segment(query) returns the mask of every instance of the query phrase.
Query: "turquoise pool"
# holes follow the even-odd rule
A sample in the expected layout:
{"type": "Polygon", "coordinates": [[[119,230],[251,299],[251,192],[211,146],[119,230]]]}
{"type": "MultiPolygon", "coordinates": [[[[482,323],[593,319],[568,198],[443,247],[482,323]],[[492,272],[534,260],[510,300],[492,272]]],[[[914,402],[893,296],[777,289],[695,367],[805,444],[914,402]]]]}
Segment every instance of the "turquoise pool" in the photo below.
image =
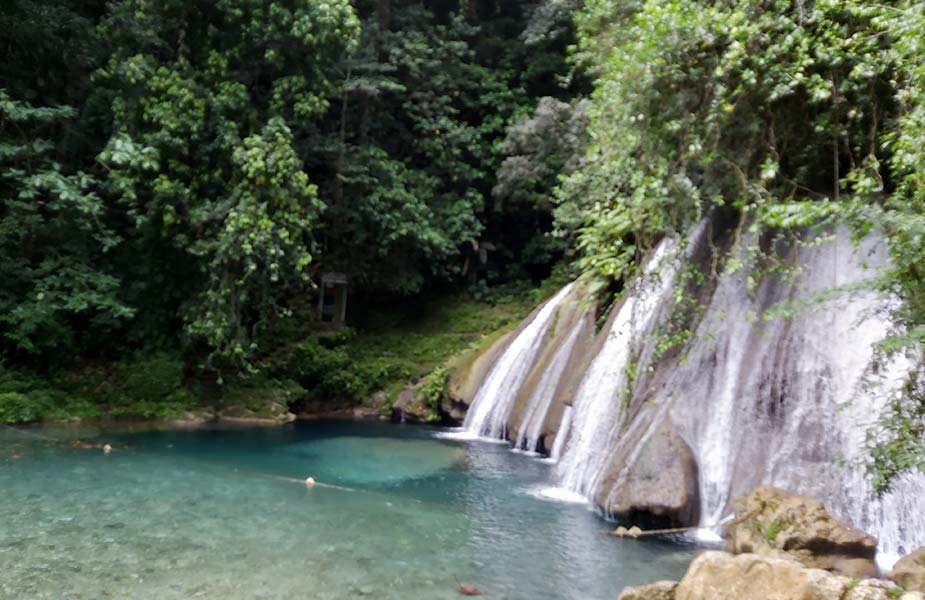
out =
{"type": "Polygon", "coordinates": [[[458,598],[457,581],[474,583],[491,599],[540,599],[613,600],[623,586],[681,576],[696,548],[678,541],[617,539],[605,534],[608,525],[584,505],[546,500],[537,492],[550,484],[552,467],[539,460],[510,452],[506,445],[438,439],[439,430],[381,423],[323,421],[296,423],[280,427],[176,431],[29,430],[62,440],[81,439],[115,446],[111,455],[8,430],[0,430],[0,598],[19,599],[306,599],[360,598],[430,600],[458,598]],[[299,482],[309,475],[330,487],[307,488],[299,482]]]}

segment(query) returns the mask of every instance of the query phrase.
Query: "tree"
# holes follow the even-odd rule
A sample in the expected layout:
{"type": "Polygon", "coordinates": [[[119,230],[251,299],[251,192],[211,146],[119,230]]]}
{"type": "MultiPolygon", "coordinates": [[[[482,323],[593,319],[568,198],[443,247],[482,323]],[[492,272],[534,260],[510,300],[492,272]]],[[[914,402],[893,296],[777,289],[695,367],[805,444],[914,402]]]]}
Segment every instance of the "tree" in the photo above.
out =
{"type": "Polygon", "coordinates": [[[339,56],[353,49],[360,24],[347,0],[261,2],[248,0],[146,2],[142,0],[124,0],[116,4],[99,28],[110,58],[94,77],[100,98],[110,107],[111,133],[100,159],[109,171],[107,187],[129,219],[132,255],[149,257],[140,268],[126,267],[128,283],[140,305],[153,295],[158,314],[180,313],[183,330],[193,349],[201,346],[209,355],[243,361],[252,353],[254,332],[270,315],[286,313],[281,300],[309,287],[313,224],[323,207],[295,149],[298,138],[305,135],[327,109],[336,87],[334,66],[339,56]]]}

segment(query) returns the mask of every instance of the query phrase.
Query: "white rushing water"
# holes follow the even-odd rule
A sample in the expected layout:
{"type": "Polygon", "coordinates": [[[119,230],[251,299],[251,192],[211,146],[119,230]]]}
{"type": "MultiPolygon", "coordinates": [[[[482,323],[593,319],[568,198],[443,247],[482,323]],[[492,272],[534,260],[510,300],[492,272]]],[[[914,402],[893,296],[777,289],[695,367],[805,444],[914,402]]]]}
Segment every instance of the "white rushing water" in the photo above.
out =
{"type": "Polygon", "coordinates": [[[557,469],[564,487],[591,498],[595,495],[605,471],[604,467],[611,455],[612,446],[619,442],[619,433],[624,417],[624,396],[628,382],[626,368],[637,347],[634,342],[650,329],[658,314],[659,304],[672,295],[677,271],[677,239],[665,238],[658,245],[642,271],[642,276],[636,278],[627,286],[602,349],[592,362],[580,385],[573,403],[574,410],[565,415],[557,437],[556,444],[564,443],[557,469]]]}
{"type": "Polygon", "coordinates": [[[534,313],[530,322],[520,331],[495,362],[479,389],[467,413],[463,426],[467,433],[474,436],[494,438],[505,438],[508,428],[508,420],[516,398],[536,359],[544,338],[553,322],[557,310],[572,288],[573,284],[568,284],[534,313]]]}
{"type": "MultiPolygon", "coordinates": [[[[708,230],[702,223],[683,254],[676,239],[662,240],[637,278],[628,284],[600,350],[584,374],[574,398],[566,407],[548,461],[555,464],[560,486],[539,491],[544,498],[576,500],[582,498],[607,504],[621,493],[628,467],[647,438],[666,418],[688,444],[697,460],[702,527],[729,520],[733,499],[765,483],[820,499],[834,515],[879,538],[880,564],[888,567],[901,555],[925,544],[925,474],[903,475],[888,495],[876,496],[866,472],[868,433],[899,392],[914,362],[903,356],[883,359],[875,348],[889,333],[891,299],[866,284],[890,263],[883,242],[872,238],[854,246],[847,231],[838,231],[829,242],[803,244],[792,257],[798,271],[789,277],[767,277],[754,287],[748,249],[757,242],[747,233],[732,252],[743,267],[722,273],[690,341],[677,362],[651,364],[652,334],[673,308],[679,270],[708,230]],[[669,369],[658,373],[658,386],[647,390],[644,403],[636,406],[627,367],[669,369]],[[773,307],[786,316],[766,312],[773,307]]],[[[466,436],[506,437],[512,408],[537,356],[560,304],[571,289],[569,285],[538,310],[495,363],[478,392],[465,421],[466,436]]],[[[553,355],[528,398],[514,448],[536,451],[541,433],[582,328],[580,319],[553,355]]]]}
{"type": "Polygon", "coordinates": [[[858,286],[888,264],[884,245],[870,239],[855,250],[846,232],[839,232],[832,242],[801,248],[798,262],[800,270],[794,281],[763,282],[750,296],[747,286],[748,269],[723,275],[687,352],[685,364],[669,379],[657,402],[673,402],[672,416],[695,453],[699,468],[702,524],[715,524],[731,512],[731,500],[763,483],[821,499],[833,514],[878,537],[882,555],[893,557],[925,544],[925,475],[906,475],[892,493],[878,499],[864,470],[866,434],[899,389],[910,366],[903,357],[878,365],[875,347],[889,333],[888,299],[870,290],[831,295],[832,289],[858,286]],[[761,310],[779,303],[789,303],[797,309],[791,318],[760,319],[761,310]]]}
{"type": "Polygon", "coordinates": [[[563,374],[568,363],[576,343],[585,325],[585,319],[581,318],[576,321],[568,335],[559,347],[555,351],[554,355],[532,393],[527,404],[527,408],[522,421],[514,447],[527,451],[538,451],[542,427],[545,422],[563,374]]]}

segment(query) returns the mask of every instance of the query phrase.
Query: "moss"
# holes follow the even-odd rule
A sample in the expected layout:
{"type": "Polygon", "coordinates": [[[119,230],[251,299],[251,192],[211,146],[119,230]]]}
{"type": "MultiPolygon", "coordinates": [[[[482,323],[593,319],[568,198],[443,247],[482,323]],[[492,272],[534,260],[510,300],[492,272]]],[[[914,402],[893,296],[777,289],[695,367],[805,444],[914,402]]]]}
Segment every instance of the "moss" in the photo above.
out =
{"type": "Polygon", "coordinates": [[[904,593],[904,589],[897,587],[893,587],[895,588],[890,588],[887,592],[888,597],[894,600],[897,600],[902,597],[904,593]]]}
{"type": "Polygon", "coordinates": [[[786,526],[782,523],[775,521],[770,524],[764,531],[764,535],[768,542],[773,544],[779,535],[786,526]]]}

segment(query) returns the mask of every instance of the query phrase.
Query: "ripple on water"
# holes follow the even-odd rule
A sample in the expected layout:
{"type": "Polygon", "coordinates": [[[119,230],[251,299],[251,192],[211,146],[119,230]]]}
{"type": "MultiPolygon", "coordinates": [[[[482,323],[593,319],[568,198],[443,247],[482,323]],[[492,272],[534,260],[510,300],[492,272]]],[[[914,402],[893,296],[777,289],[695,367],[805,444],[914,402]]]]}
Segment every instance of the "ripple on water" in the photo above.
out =
{"type": "Polygon", "coordinates": [[[457,598],[456,580],[473,582],[493,599],[610,600],[626,585],[680,576],[694,550],[671,544],[623,542],[600,534],[606,526],[584,506],[539,501],[522,491],[549,484],[549,467],[491,444],[453,444],[429,438],[424,430],[316,423],[269,431],[162,433],[121,437],[113,455],[69,450],[44,452],[0,465],[0,599],[189,599],[240,600],[257,598],[334,600],[369,597],[385,600],[449,600],[457,598]],[[307,487],[278,477],[305,471],[326,482],[335,474],[360,492],[307,487]]]}

